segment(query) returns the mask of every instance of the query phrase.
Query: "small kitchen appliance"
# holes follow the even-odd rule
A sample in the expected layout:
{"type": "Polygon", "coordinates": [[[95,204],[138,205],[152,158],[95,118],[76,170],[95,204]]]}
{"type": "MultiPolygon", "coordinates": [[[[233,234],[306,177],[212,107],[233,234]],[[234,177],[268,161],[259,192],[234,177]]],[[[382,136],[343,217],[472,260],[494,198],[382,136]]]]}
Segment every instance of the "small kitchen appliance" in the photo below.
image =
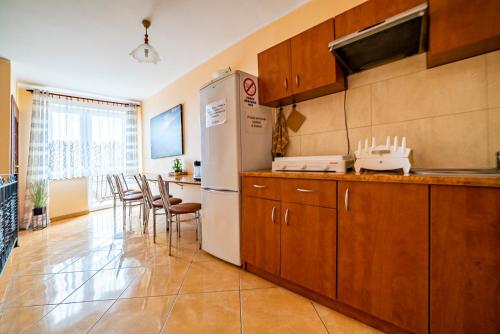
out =
{"type": "Polygon", "coordinates": [[[193,179],[199,181],[201,181],[201,162],[199,161],[195,161],[193,162],[194,170],[193,179]]]}
{"type": "Polygon", "coordinates": [[[276,157],[271,166],[273,171],[316,171],[329,172],[344,173],[353,166],[354,158],[352,155],[327,155],[323,156],[313,156],[291,157],[276,157]]]}
{"type": "Polygon", "coordinates": [[[410,159],[411,149],[406,147],[406,137],[402,138],[401,146],[398,146],[398,136],[394,137],[393,145],[390,144],[390,136],[387,136],[386,143],[385,145],[376,146],[375,142],[375,138],[372,138],[371,146],[368,145],[368,139],[365,140],[363,149],[361,141],[358,142],[358,146],[355,152],[356,160],[354,166],[357,175],[362,169],[382,171],[388,170],[403,169],[405,175],[409,175],[411,166],[410,159]]]}

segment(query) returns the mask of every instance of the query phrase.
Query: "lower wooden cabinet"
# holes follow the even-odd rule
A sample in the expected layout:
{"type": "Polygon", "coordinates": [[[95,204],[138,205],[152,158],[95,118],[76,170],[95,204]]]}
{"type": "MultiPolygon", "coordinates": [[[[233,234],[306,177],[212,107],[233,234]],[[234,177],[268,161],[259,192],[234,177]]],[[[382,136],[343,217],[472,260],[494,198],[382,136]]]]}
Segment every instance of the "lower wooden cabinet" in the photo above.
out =
{"type": "Polygon", "coordinates": [[[242,203],[242,256],[244,261],[272,274],[279,275],[280,271],[280,202],[278,201],[264,199],[247,196],[243,196],[242,203]]]}
{"type": "Polygon", "coordinates": [[[339,213],[338,236],[338,282],[337,299],[342,302],[414,333],[426,333],[428,321],[428,253],[429,234],[428,211],[428,185],[422,185],[364,182],[339,182],[338,207],[339,213]]]}
{"type": "Polygon", "coordinates": [[[330,298],[335,298],[336,276],[336,209],[285,202],[281,202],[281,277],[330,298]]]}
{"type": "Polygon", "coordinates": [[[500,333],[500,189],[494,188],[449,186],[431,186],[431,264],[430,293],[430,332],[444,334],[480,333],[485,334],[500,333]]]}

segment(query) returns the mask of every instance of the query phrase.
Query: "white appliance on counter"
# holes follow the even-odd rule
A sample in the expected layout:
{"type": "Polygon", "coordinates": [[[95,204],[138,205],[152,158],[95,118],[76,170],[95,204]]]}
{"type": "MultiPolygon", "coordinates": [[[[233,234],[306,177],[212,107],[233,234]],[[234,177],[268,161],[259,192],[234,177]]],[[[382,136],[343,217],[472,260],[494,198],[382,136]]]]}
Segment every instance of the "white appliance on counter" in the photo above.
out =
{"type": "Polygon", "coordinates": [[[289,157],[278,157],[272,162],[272,171],[318,171],[329,172],[344,173],[354,165],[354,157],[351,155],[344,156],[340,155],[327,155],[323,156],[311,156],[289,157]]]}
{"type": "Polygon", "coordinates": [[[373,137],[370,147],[368,143],[368,139],[365,140],[363,149],[360,141],[359,140],[357,150],[355,151],[356,159],[354,166],[357,175],[362,169],[382,171],[387,170],[403,169],[405,175],[409,175],[411,165],[410,160],[411,149],[406,146],[406,137],[402,138],[401,146],[398,146],[398,137],[395,135],[393,144],[390,143],[390,136],[387,135],[386,144],[376,146],[375,139],[373,137]]]}
{"type": "Polygon", "coordinates": [[[271,108],[260,106],[258,102],[258,82],[256,77],[236,70],[209,82],[200,89],[201,152],[202,160],[201,169],[202,179],[201,183],[202,219],[202,249],[218,258],[237,265],[241,265],[240,248],[240,171],[270,169],[272,160],[271,150],[272,142],[272,115],[271,108]]]}

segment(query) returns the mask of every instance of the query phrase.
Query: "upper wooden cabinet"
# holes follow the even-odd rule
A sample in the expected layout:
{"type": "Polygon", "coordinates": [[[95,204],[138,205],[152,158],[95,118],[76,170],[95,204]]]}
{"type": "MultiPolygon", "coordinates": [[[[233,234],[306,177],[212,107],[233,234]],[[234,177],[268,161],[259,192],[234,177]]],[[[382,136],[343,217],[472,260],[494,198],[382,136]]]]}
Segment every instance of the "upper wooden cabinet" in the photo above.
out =
{"type": "Polygon", "coordinates": [[[292,76],[291,69],[291,44],[289,39],[265,51],[258,54],[259,90],[259,96],[260,104],[267,105],[284,98],[290,98],[292,94],[291,80],[292,76]]]}
{"type": "Polygon", "coordinates": [[[339,301],[380,318],[412,333],[427,333],[428,297],[428,245],[429,241],[428,204],[428,185],[356,182],[348,182],[340,181],[338,185],[338,248],[337,297],[339,301]]]}
{"type": "Polygon", "coordinates": [[[431,67],[451,62],[495,50],[500,48],[500,0],[429,0],[429,33],[428,66],[431,67]]]}
{"type": "Polygon", "coordinates": [[[328,49],[328,45],[334,38],[334,20],[330,19],[290,39],[262,52],[258,56],[259,88],[259,94],[260,104],[275,107],[294,103],[344,90],[345,86],[344,75],[337,65],[334,57],[328,49]]]}
{"type": "Polygon", "coordinates": [[[336,39],[369,27],[374,25],[388,18],[426,2],[426,0],[370,0],[347,11],[340,14],[335,17],[335,37],[336,39]]]}
{"type": "Polygon", "coordinates": [[[445,186],[431,186],[431,235],[430,318],[430,333],[452,334],[478,333],[485,334],[500,333],[500,188],[445,186]]]}

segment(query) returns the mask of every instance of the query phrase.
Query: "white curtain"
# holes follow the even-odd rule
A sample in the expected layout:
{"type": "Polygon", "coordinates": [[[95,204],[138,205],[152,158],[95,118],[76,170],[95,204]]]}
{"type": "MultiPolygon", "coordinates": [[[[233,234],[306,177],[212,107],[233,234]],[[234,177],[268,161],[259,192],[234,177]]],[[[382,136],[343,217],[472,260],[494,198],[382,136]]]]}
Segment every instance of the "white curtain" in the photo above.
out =
{"type": "MultiPolygon", "coordinates": [[[[108,174],[124,173],[130,175],[138,172],[137,113],[136,107],[132,105],[122,105],[106,103],[100,103],[55,96],[38,91],[34,91],[27,180],[27,195],[33,182],[41,180],[74,178],[100,176],[108,174]]],[[[25,228],[30,219],[31,209],[31,203],[27,197],[25,212],[25,228]]]]}
{"type": "Polygon", "coordinates": [[[137,146],[137,125],[136,112],[134,106],[128,106],[92,103],[69,99],[53,97],[49,105],[49,134],[50,152],[49,179],[59,179],[95,176],[116,173],[134,174],[138,169],[137,146]]]}

